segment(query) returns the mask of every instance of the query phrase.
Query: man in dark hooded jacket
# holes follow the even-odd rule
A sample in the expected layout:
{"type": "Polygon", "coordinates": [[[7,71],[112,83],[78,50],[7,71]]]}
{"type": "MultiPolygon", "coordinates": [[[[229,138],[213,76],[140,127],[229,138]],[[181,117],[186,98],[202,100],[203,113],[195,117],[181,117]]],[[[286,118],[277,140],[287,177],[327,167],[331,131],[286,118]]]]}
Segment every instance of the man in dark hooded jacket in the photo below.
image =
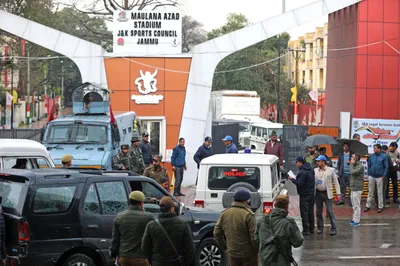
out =
{"type": "Polygon", "coordinates": [[[210,137],[206,137],[204,142],[202,146],[200,146],[194,156],[194,160],[197,164],[198,170],[202,160],[213,155],[212,142],[212,138],[210,137]]]}
{"type": "Polygon", "coordinates": [[[289,197],[286,195],[278,195],[275,201],[275,209],[270,213],[264,216],[258,221],[254,238],[259,247],[259,254],[262,266],[290,266],[292,262],[292,253],[291,251],[292,247],[300,247],[303,243],[303,237],[293,218],[288,217],[289,197]]]}
{"type": "Polygon", "coordinates": [[[296,158],[296,164],[299,169],[297,176],[293,179],[290,175],[289,178],[296,185],[300,200],[300,209],[302,221],[303,229],[303,235],[307,235],[314,234],[314,212],[315,190],[315,180],[314,171],[311,166],[310,163],[306,163],[303,157],[300,156],[296,158]]]}

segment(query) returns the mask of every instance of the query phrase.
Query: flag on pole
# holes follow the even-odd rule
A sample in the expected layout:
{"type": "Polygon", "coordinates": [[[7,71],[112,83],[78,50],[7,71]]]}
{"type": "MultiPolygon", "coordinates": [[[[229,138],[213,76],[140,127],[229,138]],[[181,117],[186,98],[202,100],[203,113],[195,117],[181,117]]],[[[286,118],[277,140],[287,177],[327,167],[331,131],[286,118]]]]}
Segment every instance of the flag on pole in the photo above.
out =
{"type": "Polygon", "coordinates": [[[315,88],[309,92],[309,95],[310,97],[313,101],[318,102],[318,88],[315,88]]]}
{"type": "Polygon", "coordinates": [[[296,102],[297,96],[297,87],[295,86],[296,87],[292,87],[291,90],[292,94],[291,98],[291,102],[296,102]]]}
{"type": "Polygon", "coordinates": [[[110,107],[110,122],[114,127],[115,129],[116,125],[116,121],[114,115],[112,111],[111,104],[110,107]]]}

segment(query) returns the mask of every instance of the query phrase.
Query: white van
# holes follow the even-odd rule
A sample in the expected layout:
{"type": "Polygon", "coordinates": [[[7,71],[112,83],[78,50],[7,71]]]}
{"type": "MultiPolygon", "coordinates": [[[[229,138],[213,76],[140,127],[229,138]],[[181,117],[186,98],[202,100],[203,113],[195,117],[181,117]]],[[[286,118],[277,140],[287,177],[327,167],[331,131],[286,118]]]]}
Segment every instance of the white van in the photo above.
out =
{"type": "Polygon", "coordinates": [[[284,187],[285,180],[282,180],[278,157],[271,155],[238,153],[240,154],[219,154],[211,156],[201,161],[198,178],[194,203],[196,207],[200,207],[217,211],[222,211],[232,205],[234,193],[240,190],[246,190],[250,192],[252,196],[251,201],[251,208],[257,214],[265,214],[272,210],[274,200],[280,194],[286,194],[287,190],[284,187]]]}
{"type": "Polygon", "coordinates": [[[17,168],[18,162],[22,162],[24,159],[26,160],[25,169],[50,168],[55,167],[54,163],[49,154],[45,146],[36,141],[25,139],[0,139],[0,169],[6,169],[17,168]]]}
{"type": "Polygon", "coordinates": [[[266,142],[268,141],[269,137],[273,131],[275,131],[277,135],[278,139],[282,134],[283,136],[283,124],[270,122],[265,122],[261,123],[255,123],[250,125],[251,129],[249,138],[250,146],[251,149],[260,150],[264,150],[266,142]]]}

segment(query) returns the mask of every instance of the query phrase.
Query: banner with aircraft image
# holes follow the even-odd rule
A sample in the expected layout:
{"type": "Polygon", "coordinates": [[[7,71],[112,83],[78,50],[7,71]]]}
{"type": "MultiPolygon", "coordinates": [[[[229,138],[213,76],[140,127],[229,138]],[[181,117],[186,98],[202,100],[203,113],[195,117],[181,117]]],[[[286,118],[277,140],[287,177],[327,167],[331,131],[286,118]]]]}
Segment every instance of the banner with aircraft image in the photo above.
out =
{"type": "Polygon", "coordinates": [[[389,146],[391,142],[396,142],[400,145],[400,120],[390,120],[374,119],[352,118],[352,135],[356,133],[360,135],[361,141],[368,146],[369,153],[373,153],[373,145],[378,144],[385,145],[389,146]]]}

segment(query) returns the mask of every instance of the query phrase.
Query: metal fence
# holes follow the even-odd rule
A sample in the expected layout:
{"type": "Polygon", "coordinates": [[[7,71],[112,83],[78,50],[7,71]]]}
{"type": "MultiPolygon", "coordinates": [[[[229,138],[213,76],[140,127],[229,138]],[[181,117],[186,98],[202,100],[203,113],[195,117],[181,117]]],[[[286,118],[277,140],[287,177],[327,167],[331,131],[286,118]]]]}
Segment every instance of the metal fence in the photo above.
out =
{"type": "Polygon", "coordinates": [[[42,129],[1,129],[0,132],[0,139],[27,139],[34,140],[41,143],[41,139],[42,129]]]}

